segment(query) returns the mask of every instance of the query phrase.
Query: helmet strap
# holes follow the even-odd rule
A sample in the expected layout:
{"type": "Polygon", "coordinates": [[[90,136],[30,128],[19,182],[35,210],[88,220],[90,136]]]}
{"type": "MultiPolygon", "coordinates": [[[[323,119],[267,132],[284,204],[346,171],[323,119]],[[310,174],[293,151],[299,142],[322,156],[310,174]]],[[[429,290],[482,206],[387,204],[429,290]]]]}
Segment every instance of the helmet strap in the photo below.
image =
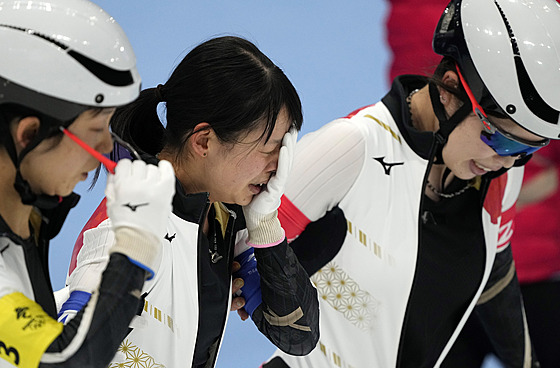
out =
{"type": "Polygon", "coordinates": [[[470,102],[465,103],[451,116],[447,118],[444,106],[440,101],[439,95],[439,91],[435,83],[430,83],[429,88],[430,98],[433,110],[439,122],[439,129],[435,132],[435,136],[438,143],[437,144],[434,164],[445,164],[442,155],[443,148],[447,142],[450,134],[470,113],[473,110],[470,102]]]}
{"type": "Polygon", "coordinates": [[[42,194],[35,194],[32,190],[30,185],[22,176],[20,170],[20,165],[23,159],[29,152],[35,148],[46,138],[52,133],[54,127],[61,125],[54,119],[43,116],[40,116],[41,122],[39,130],[31,142],[17,155],[14,142],[12,136],[8,134],[5,142],[8,153],[13,162],[16,169],[16,175],[14,185],[14,187],[20,196],[23,204],[27,205],[31,205],[41,209],[50,209],[56,207],[60,202],[62,198],[59,196],[53,196],[42,194]]]}
{"type": "Polygon", "coordinates": [[[15,181],[14,186],[16,190],[19,194],[21,198],[23,204],[27,205],[31,205],[40,209],[45,209],[43,210],[51,209],[55,207],[62,201],[62,197],[57,195],[53,196],[48,195],[44,194],[35,194],[31,189],[29,184],[21,175],[19,168],[17,168],[15,181]]]}

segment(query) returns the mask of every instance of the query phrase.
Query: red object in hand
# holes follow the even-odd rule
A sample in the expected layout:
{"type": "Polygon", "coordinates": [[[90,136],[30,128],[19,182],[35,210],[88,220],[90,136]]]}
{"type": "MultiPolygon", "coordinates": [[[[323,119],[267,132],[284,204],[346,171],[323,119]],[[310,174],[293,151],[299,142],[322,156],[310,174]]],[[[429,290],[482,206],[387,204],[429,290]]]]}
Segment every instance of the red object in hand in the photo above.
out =
{"type": "Polygon", "coordinates": [[[79,145],[90,154],[103,164],[108,170],[112,174],[114,174],[115,166],[116,168],[117,163],[111,160],[100,153],[88,145],[65,128],[60,127],[63,133],[79,145]]]}

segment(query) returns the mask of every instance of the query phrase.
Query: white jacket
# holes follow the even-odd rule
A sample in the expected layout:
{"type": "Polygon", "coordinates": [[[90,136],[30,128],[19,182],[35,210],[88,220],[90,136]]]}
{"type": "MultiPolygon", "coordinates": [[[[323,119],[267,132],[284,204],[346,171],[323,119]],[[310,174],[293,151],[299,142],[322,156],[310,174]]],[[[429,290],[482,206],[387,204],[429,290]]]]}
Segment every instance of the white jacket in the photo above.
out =
{"type": "MultiPolygon", "coordinates": [[[[220,276],[221,294],[224,288],[227,296],[218,300],[213,295],[211,305],[199,305],[205,302],[201,293],[201,285],[216,281],[216,275],[206,278],[205,272],[212,267],[210,250],[212,246],[202,232],[202,224],[209,205],[207,193],[185,195],[179,183],[173,203],[173,212],[167,222],[167,234],[162,241],[163,249],[161,262],[153,279],[145,283],[143,290],[145,301],[143,308],[130,325],[131,331],[125,338],[110,367],[127,366],[139,361],[146,367],[172,368],[191,367],[197,344],[197,335],[208,333],[219,338],[207,349],[208,359],[203,367],[214,367],[226,324],[231,302],[231,264],[234,257],[249,248],[246,244],[247,234],[241,207],[233,205],[213,204],[224,233],[224,248],[216,258],[221,266],[220,276]],[[199,331],[201,309],[217,311],[220,315],[205,316],[218,321],[211,330],[199,331]]],[[[259,272],[267,290],[263,295],[263,302],[254,312],[252,318],[257,327],[276,345],[288,352],[298,354],[309,352],[316,344],[318,337],[318,310],[315,289],[285,241],[274,247],[254,250],[259,272]],[[291,325],[278,323],[269,315],[278,315],[280,320],[297,309],[302,313],[296,320],[304,327],[300,330],[291,325]],[[287,290],[290,296],[283,296],[287,290]]],[[[77,266],[70,274],[67,281],[68,292],[93,290],[107,261],[107,251],[115,239],[102,203],[84,230],[82,240],[76,244],[80,248],[77,258],[77,266]]]]}
{"type": "MultiPolygon", "coordinates": [[[[399,116],[406,94],[398,85],[384,101],[360,110],[343,119],[339,119],[306,136],[298,143],[292,176],[283,199],[279,217],[290,240],[302,234],[292,245],[308,271],[315,272],[311,279],[317,288],[320,300],[320,340],[317,348],[306,357],[292,357],[277,351],[290,368],[319,367],[372,368],[409,367],[408,358],[414,351],[402,347],[403,332],[407,329],[408,308],[419,308],[411,298],[413,287],[425,281],[417,277],[418,268],[428,265],[419,253],[425,209],[421,209],[432,141],[431,132],[413,136],[395,121],[394,115],[399,116]],[[300,255],[305,248],[315,250],[315,258],[300,255]]],[[[515,168],[492,181],[480,210],[483,237],[482,256],[472,261],[479,262],[480,274],[471,276],[479,280],[471,296],[463,296],[466,306],[443,347],[436,352],[437,361],[431,366],[440,364],[478,301],[489,278],[496,255],[501,222],[501,213],[514,206],[521,184],[522,168],[515,168]]],[[[431,340],[412,342],[416,349],[430,349],[431,340]]],[[[424,303],[446,304],[446,294],[424,303]]],[[[436,280],[432,287],[437,290],[447,280],[436,280]]],[[[421,335],[421,331],[413,331],[412,337],[421,335]]],[[[499,243],[507,243],[507,233],[499,243]]],[[[484,179],[480,190],[485,190],[484,179]]],[[[435,325],[426,328],[436,329],[435,325]]]]}

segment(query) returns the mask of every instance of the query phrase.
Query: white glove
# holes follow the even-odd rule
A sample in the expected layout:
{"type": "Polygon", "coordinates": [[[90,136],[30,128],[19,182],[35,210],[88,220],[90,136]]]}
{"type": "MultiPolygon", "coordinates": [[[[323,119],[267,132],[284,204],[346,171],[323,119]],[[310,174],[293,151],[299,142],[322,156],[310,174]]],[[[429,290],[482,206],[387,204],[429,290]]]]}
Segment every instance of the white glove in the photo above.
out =
{"type": "Polygon", "coordinates": [[[109,253],[121,253],[127,256],[132,262],[149,272],[148,280],[153,277],[155,267],[161,251],[161,240],[165,234],[168,217],[172,209],[172,199],[175,192],[175,179],[173,167],[170,162],[164,160],[160,161],[158,166],[147,164],[140,160],[131,161],[127,159],[119,160],[115,170],[115,174],[108,176],[105,193],[107,198],[107,213],[111,221],[116,240],[109,253]]]}
{"type": "Polygon", "coordinates": [[[250,203],[243,207],[246,223],[249,234],[249,238],[246,243],[253,247],[263,248],[273,246],[282,242],[285,237],[285,234],[277,217],[277,210],[280,205],[281,200],[292,166],[297,136],[297,131],[293,126],[284,136],[280,150],[276,174],[271,177],[263,191],[254,197],[250,203]]]}

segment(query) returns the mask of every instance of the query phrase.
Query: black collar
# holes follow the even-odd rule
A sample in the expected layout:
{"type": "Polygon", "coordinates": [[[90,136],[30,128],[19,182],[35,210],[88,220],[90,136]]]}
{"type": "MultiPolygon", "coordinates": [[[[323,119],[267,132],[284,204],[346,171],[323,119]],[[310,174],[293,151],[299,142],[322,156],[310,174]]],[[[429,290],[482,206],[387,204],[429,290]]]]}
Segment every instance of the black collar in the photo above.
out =
{"type": "Polygon", "coordinates": [[[404,139],[414,152],[424,159],[429,160],[432,146],[436,138],[434,132],[426,132],[420,131],[413,127],[408,106],[406,99],[413,90],[423,88],[428,82],[428,78],[415,75],[403,75],[394,79],[391,89],[382,99],[383,104],[387,107],[395,121],[404,139]]]}
{"type": "MultiPolygon", "coordinates": [[[[63,197],[61,202],[54,208],[46,210],[37,209],[41,217],[40,229],[37,229],[33,231],[39,231],[39,240],[48,241],[54,238],[60,231],[71,209],[76,206],[80,198],[78,194],[72,192],[69,196],[63,197]]],[[[26,241],[13,233],[13,232],[0,215],[0,232],[9,235],[9,237],[17,243],[26,241]]]]}
{"type": "MultiPolygon", "coordinates": [[[[175,187],[176,191],[172,201],[173,213],[185,221],[196,223],[202,226],[209,204],[209,193],[205,192],[190,194],[185,193],[182,185],[177,178],[175,187]]],[[[160,159],[148,154],[142,153],[141,156],[142,160],[151,164],[157,165],[160,159]]]]}
{"type": "MultiPolygon", "coordinates": [[[[414,152],[424,159],[429,160],[434,159],[430,156],[432,147],[437,139],[434,132],[426,132],[420,131],[413,127],[406,99],[413,90],[423,88],[428,82],[428,78],[416,75],[403,75],[395,78],[390,91],[381,100],[389,110],[397,125],[404,139],[414,152]]],[[[485,176],[491,179],[500,176],[508,170],[504,168],[498,171],[485,174],[485,176]]],[[[523,166],[529,161],[532,155],[529,155],[516,161],[513,166],[523,166]]]]}

